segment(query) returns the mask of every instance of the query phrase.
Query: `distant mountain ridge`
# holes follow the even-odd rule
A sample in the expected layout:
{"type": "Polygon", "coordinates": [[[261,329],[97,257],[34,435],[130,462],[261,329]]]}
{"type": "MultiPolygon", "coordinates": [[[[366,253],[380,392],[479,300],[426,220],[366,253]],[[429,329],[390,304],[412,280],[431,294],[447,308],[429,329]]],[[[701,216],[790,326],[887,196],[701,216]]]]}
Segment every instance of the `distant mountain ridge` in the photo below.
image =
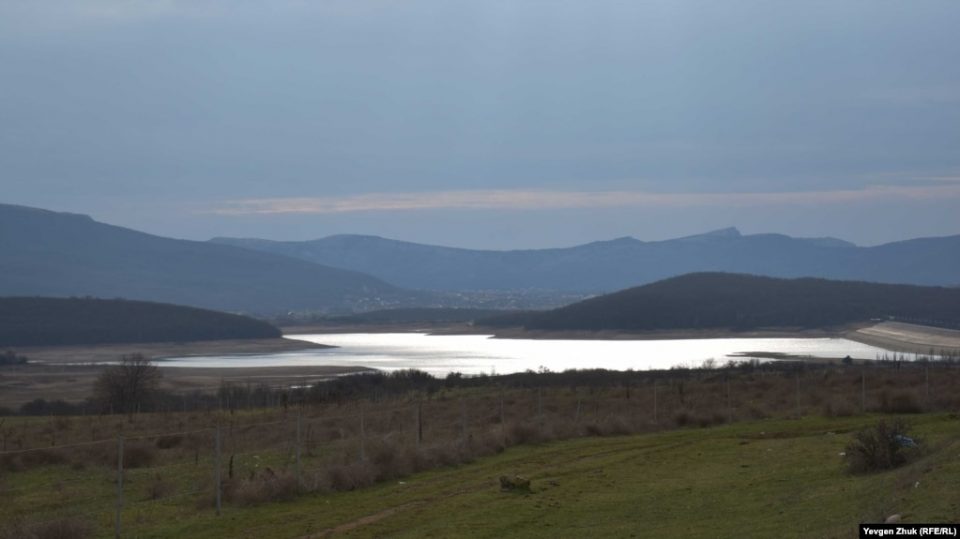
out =
{"type": "Polygon", "coordinates": [[[739,274],[717,273],[693,273],[600,296],[548,311],[508,313],[477,321],[477,325],[496,327],[521,327],[535,330],[640,331],[686,329],[712,329],[745,330],[764,328],[826,328],[890,317],[933,320],[943,323],[960,323],[960,289],[831,280],[813,278],[785,279],[739,274]]]}
{"type": "Polygon", "coordinates": [[[53,297],[86,296],[145,300],[221,310],[265,314],[295,310],[344,311],[380,308],[417,296],[371,276],[348,270],[324,266],[289,257],[215,243],[170,239],[98,222],[87,216],[0,204],[0,296],[44,296],[53,297]]]}
{"type": "Polygon", "coordinates": [[[622,289],[692,272],[716,271],[786,277],[811,277],[878,282],[954,286],[960,284],[960,236],[915,239],[872,247],[862,247],[834,238],[796,238],[779,234],[742,235],[735,227],[670,240],[647,242],[627,237],[564,248],[501,251],[479,250],[434,246],[362,235],[337,235],[311,241],[287,242],[257,239],[215,238],[212,242],[284,255],[370,274],[402,287],[426,290],[502,290],[535,289],[586,292],[604,292],[622,289]]]}

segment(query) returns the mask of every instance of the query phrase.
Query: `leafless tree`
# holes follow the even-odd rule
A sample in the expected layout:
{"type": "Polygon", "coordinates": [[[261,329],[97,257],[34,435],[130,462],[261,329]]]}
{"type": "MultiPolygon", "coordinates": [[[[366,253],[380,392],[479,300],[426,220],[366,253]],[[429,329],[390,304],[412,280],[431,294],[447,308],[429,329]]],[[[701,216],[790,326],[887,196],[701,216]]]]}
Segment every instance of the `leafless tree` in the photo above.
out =
{"type": "Polygon", "coordinates": [[[105,409],[116,413],[131,413],[139,411],[142,405],[148,404],[156,391],[162,375],[158,367],[148,359],[140,354],[135,354],[122,357],[120,364],[111,366],[105,369],[96,380],[94,388],[94,397],[105,409]]]}

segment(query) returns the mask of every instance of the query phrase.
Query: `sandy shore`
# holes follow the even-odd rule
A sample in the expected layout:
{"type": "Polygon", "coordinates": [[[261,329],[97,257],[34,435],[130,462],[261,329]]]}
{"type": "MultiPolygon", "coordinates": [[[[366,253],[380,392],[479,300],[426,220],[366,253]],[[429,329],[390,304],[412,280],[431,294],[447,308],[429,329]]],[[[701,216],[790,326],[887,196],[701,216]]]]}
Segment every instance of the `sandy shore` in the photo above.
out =
{"type": "Polygon", "coordinates": [[[842,334],[842,330],[809,329],[793,328],[778,328],[760,329],[748,331],[735,331],[718,329],[702,330],[665,330],[632,332],[624,331],[550,331],[517,329],[496,330],[494,338],[510,339],[514,338],[531,339],[613,340],[678,340],[701,339],[738,338],[816,338],[835,337],[842,334]]]}
{"type": "Polygon", "coordinates": [[[342,374],[370,370],[363,367],[336,367],[314,366],[198,368],[164,366],[162,359],[173,357],[227,355],[264,354],[302,350],[332,348],[330,346],[289,338],[272,339],[228,340],[179,343],[156,343],[38,347],[17,348],[17,353],[26,356],[30,364],[0,368],[0,406],[13,408],[37,398],[62,399],[71,402],[80,402],[90,396],[95,380],[104,367],[94,363],[115,362],[125,355],[139,353],[158,362],[163,374],[162,388],[177,392],[187,392],[195,390],[215,390],[222,381],[234,383],[268,384],[272,386],[308,384],[342,374]]]}
{"type": "MultiPolygon", "coordinates": [[[[94,382],[105,366],[74,364],[29,364],[0,369],[0,406],[15,409],[24,403],[39,398],[51,400],[61,399],[71,402],[81,402],[91,395],[94,382]]],[[[369,371],[369,369],[362,367],[295,366],[287,367],[241,367],[219,368],[161,367],[162,377],[161,388],[178,393],[196,391],[215,391],[222,382],[240,384],[266,384],[272,386],[306,385],[344,374],[369,371]]]]}
{"type": "Polygon", "coordinates": [[[896,322],[884,322],[845,333],[843,337],[862,343],[898,352],[922,354],[937,353],[944,351],[956,354],[960,352],[960,331],[896,322]]]}
{"type": "Polygon", "coordinates": [[[138,353],[155,360],[173,357],[229,355],[263,354],[312,349],[330,348],[330,346],[299,340],[293,338],[228,340],[167,343],[141,343],[98,345],[48,346],[40,347],[17,347],[17,353],[28,357],[31,362],[65,364],[108,362],[116,361],[123,356],[138,353]]]}
{"type": "Polygon", "coordinates": [[[634,332],[621,330],[601,331],[563,331],[529,330],[521,328],[501,328],[479,327],[462,324],[452,325],[434,325],[397,324],[391,325],[313,326],[299,326],[283,328],[285,334],[293,338],[298,334],[365,333],[425,333],[433,335],[491,335],[495,338],[502,339],[588,340],[664,340],[687,339],[736,338],[819,338],[840,336],[855,327],[831,329],[775,328],[740,331],[717,329],[698,330],[690,329],[643,331],[634,332]]]}

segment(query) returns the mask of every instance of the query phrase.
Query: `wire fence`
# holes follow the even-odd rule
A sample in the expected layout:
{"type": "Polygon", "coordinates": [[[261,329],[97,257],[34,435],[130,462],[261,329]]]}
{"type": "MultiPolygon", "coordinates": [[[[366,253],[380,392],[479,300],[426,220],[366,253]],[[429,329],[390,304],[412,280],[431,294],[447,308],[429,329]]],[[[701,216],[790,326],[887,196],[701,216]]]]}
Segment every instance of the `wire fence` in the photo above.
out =
{"type": "Polygon", "coordinates": [[[261,410],[85,417],[58,423],[31,417],[4,427],[3,436],[21,447],[0,451],[0,520],[12,526],[44,526],[73,521],[92,530],[96,536],[134,536],[176,520],[215,518],[226,510],[292,498],[303,493],[348,490],[443,465],[460,464],[514,445],[589,435],[617,435],[688,426],[708,426],[741,420],[812,415],[852,415],[871,412],[910,412],[960,409],[960,369],[948,365],[900,370],[850,368],[737,375],[721,371],[694,376],[666,376],[637,383],[605,387],[482,388],[459,390],[427,398],[423,395],[319,405],[301,404],[261,410]],[[80,441],[76,438],[112,429],[115,435],[80,441]],[[71,440],[47,445],[48,439],[71,440]]]}

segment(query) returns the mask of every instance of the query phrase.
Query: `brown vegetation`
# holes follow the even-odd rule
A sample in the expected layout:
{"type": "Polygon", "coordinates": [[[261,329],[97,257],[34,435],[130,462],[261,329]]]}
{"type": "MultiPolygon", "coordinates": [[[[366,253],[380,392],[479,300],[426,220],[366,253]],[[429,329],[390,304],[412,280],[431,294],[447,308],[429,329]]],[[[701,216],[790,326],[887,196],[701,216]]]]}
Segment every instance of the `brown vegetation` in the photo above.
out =
{"type": "Polygon", "coordinates": [[[914,440],[909,437],[909,429],[904,422],[897,420],[890,422],[882,420],[875,425],[857,432],[846,449],[846,455],[849,469],[851,473],[863,473],[881,471],[898,467],[906,463],[912,454],[918,451],[918,446],[914,440]]]}
{"type": "MultiPolygon", "coordinates": [[[[403,391],[403,384],[424,381],[408,376],[403,383],[390,379],[347,380],[318,393],[290,392],[274,406],[248,409],[233,405],[248,397],[236,392],[218,408],[184,412],[62,417],[10,417],[0,420],[0,432],[7,451],[0,451],[0,478],[12,480],[22,473],[54,470],[59,484],[94,476],[109,499],[117,464],[119,437],[123,436],[125,485],[131,505],[188,497],[208,509],[215,498],[214,468],[217,431],[219,427],[223,503],[245,506],[282,501],[303,492],[353,490],[425,470],[462,464],[518,444],[534,444],[582,436],[611,436],[676,428],[701,428],[742,420],[809,415],[842,416],[873,412],[960,411],[960,368],[948,363],[914,364],[889,362],[864,367],[847,365],[751,364],[731,368],[642,372],[529,373],[500,378],[439,380],[439,387],[403,391]]],[[[0,490],[0,500],[16,500],[17,492],[0,490]]],[[[59,493],[57,484],[41,487],[59,493]]],[[[79,502],[63,497],[65,507],[79,502]]],[[[50,510],[32,516],[47,518],[50,510]]]]}
{"type": "Polygon", "coordinates": [[[60,517],[49,520],[33,522],[29,522],[22,519],[17,519],[0,527],[0,539],[84,539],[92,536],[92,527],[84,521],[73,517],[60,517]]]}

